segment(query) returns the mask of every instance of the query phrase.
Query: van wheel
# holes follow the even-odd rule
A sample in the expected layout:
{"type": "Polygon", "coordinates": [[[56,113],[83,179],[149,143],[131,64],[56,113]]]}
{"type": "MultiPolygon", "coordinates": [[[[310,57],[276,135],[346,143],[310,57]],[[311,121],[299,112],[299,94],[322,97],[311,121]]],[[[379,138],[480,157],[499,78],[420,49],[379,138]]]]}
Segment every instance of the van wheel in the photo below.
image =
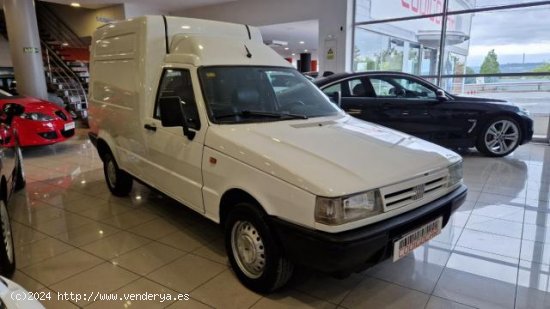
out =
{"type": "Polygon", "coordinates": [[[133,182],[133,178],[127,173],[119,168],[112,154],[107,152],[104,157],[104,173],[107,185],[112,194],[116,196],[126,196],[131,192],[133,182]]]}
{"type": "Polygon", "coordinates": [[[22,189],[25,187],[26,183],[23,165],[23,158],[21,148],[18,146],[16,146],[16,153],[17,159],[16,174],[14,188],[17,191],[22,189]]]}
{"type": "Polygon", "coordinates": [[[13,239],[11,226],[8,212],[5,201],[2,199],[0,199],[0,217],[2,240],[2,246],[0,246],[0,273],[2,276],[11,277],[15,270],[15,257],[13,239]]]}
{"type": "Polygon", "coordinates": [[[261,293],[268,293],[276,290],[285,285],[292,275],[293,271],[293,265],[283,254],[273,234],[270,230],[264,214],[259,211],[257,207],[248,203],[239,203],[231,211],[228,215],[225,225],[225,244],[230,263],[235,273],[243,285],[252,290],[261,293]]]}

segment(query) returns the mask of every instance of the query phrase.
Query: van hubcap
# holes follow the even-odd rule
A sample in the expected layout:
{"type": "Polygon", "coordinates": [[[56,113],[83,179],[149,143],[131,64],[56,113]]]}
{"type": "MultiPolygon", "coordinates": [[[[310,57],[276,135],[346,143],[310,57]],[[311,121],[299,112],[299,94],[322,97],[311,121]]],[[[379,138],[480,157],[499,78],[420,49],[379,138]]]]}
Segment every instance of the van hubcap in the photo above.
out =
{"type": "Polygon", "coordinates": [[[2,232],[3,240],[7,255],[10,265],[14,260],[14,254],[12,237],[11,226],[6,206],[5,202],[2,200],[0,200],[0,212],[2,228],[2,232]]]}
{"type": "Polygon", "coordinates": [[[490,151],[495,154],[501,154],[505,153],[514,148],[517,144],[519,140],[519,132],[518,128],[514,122],[507,120],[501,120],[492,124],[487,131],[484,138],[485,144],[490,151]]]}
{"type": "Polygon", "coordinates": [[[107,176],[109,183],[111,187],[115,187],[116,183],[116,177],[117,179],[116,172],[116,167],[113,160],[110,160],[107,164],[107,176]]]}
{"type": "Polygon", "coordinates": [[[249,221],[237,221],[232,228],[231,239],[232,252],[239,267],[243,273],[250,278],[255,279],[262,275],[265,267],[265,249],[262,239],[257,230],[249,221]]]}

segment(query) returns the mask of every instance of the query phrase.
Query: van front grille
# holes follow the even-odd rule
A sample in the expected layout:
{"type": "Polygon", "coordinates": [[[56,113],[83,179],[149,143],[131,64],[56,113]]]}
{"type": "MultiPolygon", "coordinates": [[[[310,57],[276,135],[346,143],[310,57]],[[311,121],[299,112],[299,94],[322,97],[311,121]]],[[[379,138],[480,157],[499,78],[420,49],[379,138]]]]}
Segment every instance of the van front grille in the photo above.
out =
{"type": "Polygon", "coordinates": [[[440,171],[432,174],[426,175],[404,182],[390,186],[385,187],[381,189],[384,205],[384,209],[387,211],[405,206],[428,197],[432,197],[444,194],[446,191],[448,183],[448,171],[445,169],[444,171],[440,171]]]}

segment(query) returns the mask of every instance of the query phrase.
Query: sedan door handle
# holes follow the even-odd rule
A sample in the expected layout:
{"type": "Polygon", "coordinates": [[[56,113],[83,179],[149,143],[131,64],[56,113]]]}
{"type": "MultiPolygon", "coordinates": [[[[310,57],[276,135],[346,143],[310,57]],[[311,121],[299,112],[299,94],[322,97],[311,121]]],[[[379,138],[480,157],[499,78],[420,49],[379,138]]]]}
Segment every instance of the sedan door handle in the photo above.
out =
{"type": "Polygon", "coordinates": [[[156,132],[157,128],[154,124],[146,124],[145,123],[144,128],[147,130],[151,131],[156,132]]]}
{"type": "Polygon", "coordinates": [[[348,114],[353,115],[361,114],[362,111],[359,109],[352,109],[354,108],[350,109],[346,112],[348,112],[348,114]]]}

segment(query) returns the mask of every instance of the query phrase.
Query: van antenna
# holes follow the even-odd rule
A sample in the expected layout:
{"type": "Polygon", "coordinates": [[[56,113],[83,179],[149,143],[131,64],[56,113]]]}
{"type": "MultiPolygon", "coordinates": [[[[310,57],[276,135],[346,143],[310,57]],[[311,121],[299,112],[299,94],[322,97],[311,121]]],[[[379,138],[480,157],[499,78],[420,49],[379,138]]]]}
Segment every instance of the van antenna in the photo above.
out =
{"type": "Polygon", "coordinates": [[[162,15],[164,23],[165,38],[165,42],[166,54],[169,54],[170,52],[169,48],[168,33],[168,29],[167,20],[165,15],[162,15]]]}
{"type": "Polygon", "coordinates": [[[246,45],[244,45],[245,49],[246,49],[247,55],[245,55],[249,58],[252,58],[252,55],[246,45]]]}
{"type": "Polygon", "coordinates": [[[245,26],[247,30],[248,36],[251,41],[251,38],[252,40],[251,35],[250,29],[248,25],[245,25],[245,26]]]}

